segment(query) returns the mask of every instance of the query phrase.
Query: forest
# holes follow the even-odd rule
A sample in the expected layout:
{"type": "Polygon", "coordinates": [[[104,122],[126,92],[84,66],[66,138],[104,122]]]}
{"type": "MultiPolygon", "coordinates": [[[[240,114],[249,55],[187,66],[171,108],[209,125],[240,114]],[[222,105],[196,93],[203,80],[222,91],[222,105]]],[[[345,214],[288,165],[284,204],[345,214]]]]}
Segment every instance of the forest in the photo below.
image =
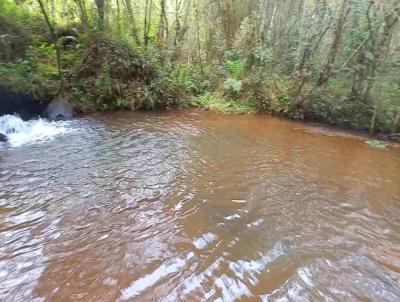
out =
{"type": "Polygon", "coordinates": [[[400,301],[400,0],[0,0],[0,302],[95,301],[229,302],[250,301],[270,302],[277,301],[400,301]]]}
{"type": "Polygon", "coordinates": [[[1,0],[0,5],[0,76],[2,84],[13,90],[30,95],[37,99],[48,99],[61,94],[80,112],[148,109],[193,106],[224,113],[266,112],[278,116],[322,122],[349,128],[382,133],[397,133],[400,125],[400,0],[137,0],[1,0]]]}

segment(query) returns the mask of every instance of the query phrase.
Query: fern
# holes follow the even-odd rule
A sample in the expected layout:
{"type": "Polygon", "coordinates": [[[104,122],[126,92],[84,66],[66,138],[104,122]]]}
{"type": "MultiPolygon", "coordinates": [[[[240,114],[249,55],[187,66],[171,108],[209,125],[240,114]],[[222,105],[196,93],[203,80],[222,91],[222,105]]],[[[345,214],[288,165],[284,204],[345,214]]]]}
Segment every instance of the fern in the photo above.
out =
{"type": "Polygon", "coordinates": [[[228,78],[225,82],[225,88],[237,94],[242,90],[242,82],[241,80],[237,80],[232,78],[228,78]]]}
{"type": "Polygon", "coordinates": [[[245,61],[243,60],[229,60],[225,62],[229,73],[231,77],[235,79],[239,79],[241,76],[243,72],[245,64],[245,61]]]}

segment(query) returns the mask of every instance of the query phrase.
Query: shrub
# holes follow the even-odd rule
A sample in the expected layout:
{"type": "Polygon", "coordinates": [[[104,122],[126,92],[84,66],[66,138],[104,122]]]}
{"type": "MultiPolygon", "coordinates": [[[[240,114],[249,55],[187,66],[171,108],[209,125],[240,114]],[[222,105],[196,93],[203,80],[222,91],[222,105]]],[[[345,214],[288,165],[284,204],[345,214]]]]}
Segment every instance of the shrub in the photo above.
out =
{"type": "Polygon", "coordinates": [[[193,105],[199,107],[203,109],[214,111],[222,113],[234,113],[238,114],[249,113],[253,113],[257,111],[254,105],[250,102],[244,100],[240,101],[232,99],[227,99],[222,96],[215,93],[207,93],[199,97],[192,98],[191,103],[193,105]]]}
{"type": "Polygon", "coordinates": [[[88,45],[90,46],[81,54],[81,58],[76,62],[72,70],[68,85],[70,89],[76,88],[72,94],[76,105],[83,111],[96,109],[107,110],[126,109],[130,110],[162,108],[172,106],[182,98],[179,88],[176,82],[165,73],[156,68],[154,64],[148,61],[145,57],[126,45],[101,35],[96,34],[89,38],[88,45]],[[82,98],[86,101],[81,102],[82,98]]]}

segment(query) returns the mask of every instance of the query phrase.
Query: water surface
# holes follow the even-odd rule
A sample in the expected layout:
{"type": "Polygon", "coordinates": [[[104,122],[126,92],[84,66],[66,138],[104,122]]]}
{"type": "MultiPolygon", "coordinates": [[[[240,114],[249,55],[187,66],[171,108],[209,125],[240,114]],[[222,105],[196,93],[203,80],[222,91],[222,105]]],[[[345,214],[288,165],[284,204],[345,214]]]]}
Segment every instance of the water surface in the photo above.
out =
{"type": "Polygon", "coordinates": [[[260,115],[242,116],[228,116],[192,111],[157,113],[125,113],[99,114],[62,124],[63,131],[49,138],[27,141],[22,144],[0,146],[0,301],[400,301],[400,149],[392,145],[388,150],[375,150],[356,136],[260,115]]]}

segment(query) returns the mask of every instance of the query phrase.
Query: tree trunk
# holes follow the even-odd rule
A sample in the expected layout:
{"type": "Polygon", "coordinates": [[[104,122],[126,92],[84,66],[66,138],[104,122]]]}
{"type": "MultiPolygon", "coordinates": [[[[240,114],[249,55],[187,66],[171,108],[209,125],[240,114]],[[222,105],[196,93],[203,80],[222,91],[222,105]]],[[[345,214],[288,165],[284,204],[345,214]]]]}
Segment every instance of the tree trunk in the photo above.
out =
{"type": "Polygon", "coordinates": [[[85,1],[83,0],[75,0],[75,2],[81,18],[81,22],[83,27],[85,31],[88,30],[89,26],[88,22],[88,18],[86,10],[85,1]]]}
{"type": "Polygon", "coordinates": [[[277,8],[277,4],[275,1],[274,6],[272,14],[269,25],[268,29],[267,38],[267,42],[270,39],[271,33],[274,26],[275,17],[276,17],[277,8]]]}
{"type": "Polygon", "coordinates": [[[104,30],[104,12],[105,0],[95,0],[96,5],[99,18],[98,23],[99,28],[100,30],[104,30]]]}
{"type": "Polygon", "coordinates": [[[268,0],[264,0],[264,4],[262,9],[262,13],[260,23],[259,31],[258,36],[259,36],[259,40],[262,44],[264,42],[265,34],[265,29],[267,16],[268,0]]]}
{"type": "Polygon", "coordinates": [[[369,133],[371,135],[373,135],[375,131],[375,125],[377,114],[377,107],[375,106],[374,108],[373,115],[371,119],[371,121],[369,133]]]}
{"type": "MultiPolygon", "coordinates": [[[[366,88],[364,92],[364,98],[368,98],[373,87],[375,80],[375,74],[377,71],[379,62],[384,60],[385,50],[389,48],[390,42],[392,38],[393,32],[395,26],[399,20],[400,14],[399,0],[396,7],[390,13],[386,14],[384,18],[383,29],[379,37],[374,38],[374,47],[372,51],[373,57],[371,64],[369,66],[369,75],[367,80],[367,84],[366,88]]],[[[372,22],[368,19],[369,24],[372,22]]]]}
{"type": "Polygon", "coordinates": [[[38,1],[40,8],[50,32],[52,42],[54,43],[56,51],[56,57],[58,74],[59,82],[59,88],[57,94],[61,92],[63,88],[63,79],[61,65],[61,57],[60,48],[59,48],[57,35],[53,26],[49,18],[42,0],[38,0],[38,1]]]}
{"type": "Polygon", "coordinates": [[[141,44],[138,34],[138,32],[136,24],[136,20],[134,16],[131,0],[125,0],[125,4],[130,21],[132,29],[132,35],[134,39],[136,44],[139,45],[141,44]]]}
{"type": "Polygon", "coordinates": [[[319,78],[317,82],[317,86],[320,87],[324,85],[329,79],[331,75],[333,64],[335,63],[336,57],[341,39],[343,30],[343,27],[350,9],[348,5],[349,0],[343,0],[341,7],[340,12],[335,31],[334,39],[331,46],[328,56],[328,58],[322,72],[320,74],[319,78]]]}
{"type": "Polygon", "coordinates": [[[162,49],[165,41],[163,40],[168,39],[169,33],[169,28],[168,21],[166,13],[166,7],[165,9],[166,4],[165,0],[160,0],[160,23],[158,33],[158,44],[159,44],[161,49],[162,49]]]}
{"type": "Polygon", "coordinates": [[[394,121],[393,126],[391,130],[391,134],[396,134],[397,132],[398,127],[400,120],[400,111],[397,111],[397,113],[394,121]]]}
{"type": "Polygon", "coordinates": [[[120,4],[120,0],[116,0],[117,10],[117,29],[118,33],[117,34],[119,38],[121,35],[121,13],[120,4]]]}
{"type": "Polygon", "coordinates": [[[151,0],[146,0],[145,5],[145,9],[144,28],[144,45],[146,49],[148,47],[149,39],[149,35],[151,27],[152,9],[153,1],[151,0]]]}
{"type": "Polygon", "coordinates": [[[196,22],[196,27],[197,43],[198,53],[200,68],[202,76],[204,77],[204,71],[202,57],[201,49],[200,34],[199,21],[199,17],[197,5],[196,1],[194,1],[195,14],[196,22]]]}

